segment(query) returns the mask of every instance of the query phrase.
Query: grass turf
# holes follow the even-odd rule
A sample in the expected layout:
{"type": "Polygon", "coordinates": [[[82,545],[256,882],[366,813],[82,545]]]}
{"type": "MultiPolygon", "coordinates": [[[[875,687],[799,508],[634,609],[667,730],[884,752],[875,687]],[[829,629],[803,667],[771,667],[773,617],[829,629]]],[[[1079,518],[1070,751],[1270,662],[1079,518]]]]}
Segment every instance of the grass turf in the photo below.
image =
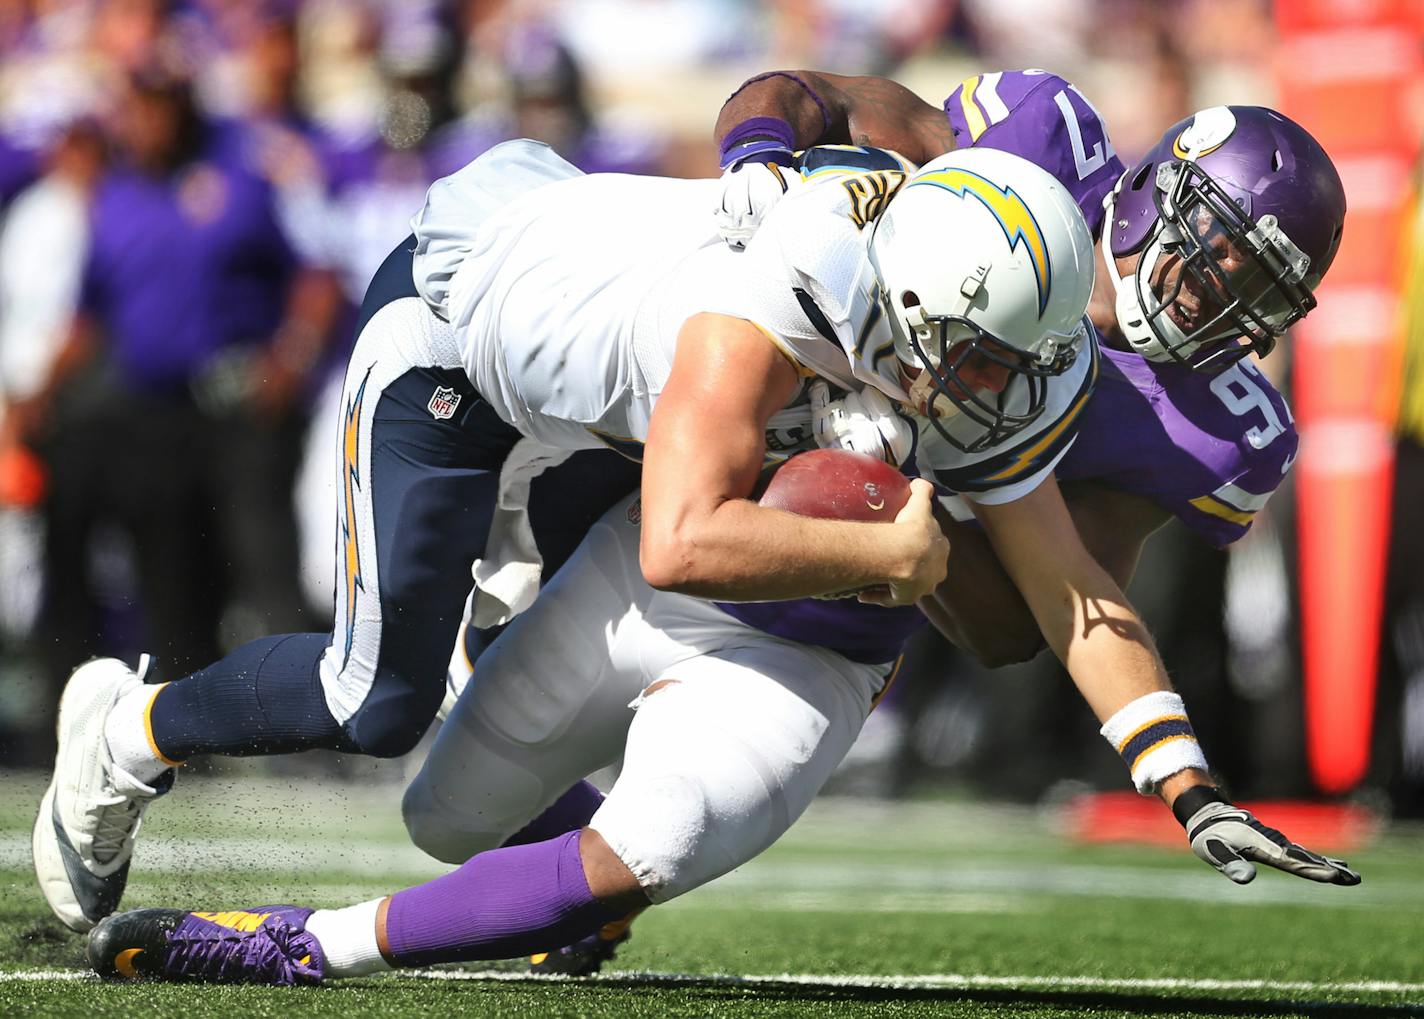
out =
{"type": "MultiPolygon", "coordinates": [[[[83,977],[82,940],[51,919],[28,870],[29,827],[41,787],[37,777],[10,775],[0,791],[0,1015],[342,1016],[517,1015],[584,1016],[824,1015],[847,1016],[1424,1016],[1424,833],[1397,829],[1352,860],[1366,876],[1360,888],[1317,887],[1271,871],[1239,889],[1191,857],[1190,852],[1076,845],[1063,841],[1033,812],[962,804],[883,804],[830,800],[817,805],[781,843],[751,866],[642,918],[609,974],[595,981],[533,981],[520,978],[518,964],[493,964],[295,989],[101,985],[83,977]]],[[[442,872],[405,843],[398,820],[399,785],[186,777],[175,796],[153,808],[125,904],[227,908],[279,901],[331,906],[373,897],[442,872]]]]}

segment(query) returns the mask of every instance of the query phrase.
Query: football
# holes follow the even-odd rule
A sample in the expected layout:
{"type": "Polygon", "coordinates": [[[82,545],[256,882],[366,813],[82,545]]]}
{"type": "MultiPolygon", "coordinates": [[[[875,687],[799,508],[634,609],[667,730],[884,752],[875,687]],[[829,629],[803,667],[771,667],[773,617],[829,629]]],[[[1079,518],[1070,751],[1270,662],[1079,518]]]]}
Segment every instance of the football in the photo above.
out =
{"type": "Polygon", "coordinates": [[[910,489],[909,480],[892,466],[870,455],[839,449],[817,449],[794,456],[776,468],[759,499],[760,505],[810,517],[869,522],[892,522],[908,500],[910,489]]]}

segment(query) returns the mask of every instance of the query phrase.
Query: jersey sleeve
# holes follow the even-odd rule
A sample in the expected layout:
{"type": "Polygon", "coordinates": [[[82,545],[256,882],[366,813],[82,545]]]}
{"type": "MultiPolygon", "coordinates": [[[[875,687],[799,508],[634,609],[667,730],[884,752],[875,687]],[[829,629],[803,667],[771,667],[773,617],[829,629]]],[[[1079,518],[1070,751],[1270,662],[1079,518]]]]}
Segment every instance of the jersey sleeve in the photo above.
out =
{"type": "Polygon", "coordinates": [[[867,254],[867,226],[904,181],[902,170],[840,172],[821,167],[808,177],[809,187],[793,193],[772,209],[758,232],[707,291],[702,310],[745,319],[759,327],[805,375],[818,375],[845,389],[858,389],[867,382],[882,385],[856,367],[859,351],[872,363],[877,353],[891,353],[892,342],[875,300],[875,275],[867,254]]]}
{"type": "Polygon", "coordinates": [[[1218,409],[1219,418],[1232,422],[1234,456],[1216,462],[1214,475],[1198,486],[1198,491],[1186,492],[1174,512],[1187,526],[1217,547],[1225,547],[1243,536],[1291,468],[1298,452],[1298,437],[1289,405],[1281,394],[1250,360],[1243,360],[1211,378],[1207,386],[1218,409]]]}
{"type": "Polygon", "coordinates": [[[1174,516],[1201,538],[1220,548],[1242,537],[1290,468],[1297,450],[1297,436],[1286,400],[1248,360],[1210,377],[1175,365],[1156,365],[1131,352],[1111,350],[1104,352],[1102,379],[1080,425],[1079,439],[1057,470],[1062,481],[1092,481],[1146,498],[1174,516]]]}
{"type": "MultiPolygon", "coordinates": [[[[1177,508],[1177,516],[1192,530],[1214,545],[1223,548],[1241,538],[1250,527],[1256,513],[1263,508],[1278,486],[1284,474],[1280,469],[1262,469],[1254,466],[1210,491],[1189,499],[1177,508]]],[[[1294,448],[1295,435],[1292,431],[1290,445],[1294,448]]]]}
{"type": "Polygon", "coordinates": [[[1125,170],[1113,148],[1104,122],[1090,102],[1072,85],[1057,75],[1037,70],[992,72],[973,76],[961,83],[944,102],[944,109],[959,146],[982,146],[1007,151],[1032,161],[1056,177],[1071,192],[1095,237],[1103,222],[1103,201],[1125,170]]]}

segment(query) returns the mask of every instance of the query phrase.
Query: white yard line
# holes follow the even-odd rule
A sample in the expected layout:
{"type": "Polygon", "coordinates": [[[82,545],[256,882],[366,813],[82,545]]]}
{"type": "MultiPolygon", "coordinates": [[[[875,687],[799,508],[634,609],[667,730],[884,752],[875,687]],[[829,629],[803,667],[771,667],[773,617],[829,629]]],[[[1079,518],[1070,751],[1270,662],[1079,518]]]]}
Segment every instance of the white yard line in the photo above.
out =
{"type": "Polygon", "coordinates": [[[647,971],[608,972],[591,977],[577,978],[546,977],[522,972],[447,970],[415,970],[397,977],[445,980],[480,980],[510,982],[585,981],[621,983],[679,984],[784,985],[878,989],[1061,989],[1080,988],[1122,990],[1256,991],[1286,992],[1424,994],[1424,983],[1392,981],[1332,982],[1194,978],[1119,978],[1088,976],[1062,976],[947,974],[891,975],[780,974],[746,975],[663,973],[647,971]]]}
{"type": "MultiPolygon", "coordinates": [[[[1100,989],[1118,991],[1257,991],[1317,994],[1346,993],[1396,994],[1424,994],[1424,983],[1380,980],[1339,982],[1193,978],[1119,978],[1092,976],[1065,976],[946,974],[893,975],[778,974],[744,975],[669,973],[642,971],[611,972],[585,978],[536,976],[521,971],[412,970],[385,979],[456,981],[486,981],[512,983],[584,983],[704,985],[713,984],[733,986],[790,985],[812,987],[880,989],[996,989],[1011,990],[1100,989]]],[[[74,970],[38,970],[30,971],[0,972],[0,982],[98,981],[92,974],[74,970]]]]}
{"type": "Polygon", "coordinates": [[[34,970],[30,971],[0,972],[0,984],[9,983],[41,982],[52,981],[60,982],[93,981],[97,982],[98,978],[93,973],[76,970],[34,970]]]}

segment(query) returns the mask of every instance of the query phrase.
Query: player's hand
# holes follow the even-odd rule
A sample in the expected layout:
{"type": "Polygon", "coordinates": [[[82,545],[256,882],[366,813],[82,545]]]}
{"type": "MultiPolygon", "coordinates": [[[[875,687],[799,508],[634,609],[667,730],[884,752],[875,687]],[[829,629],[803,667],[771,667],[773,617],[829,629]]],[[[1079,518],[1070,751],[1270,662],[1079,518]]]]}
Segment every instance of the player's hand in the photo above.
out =
{"type": "Polygon", "coordinates": [[[1256,864],[1264,864],[1312,881],[1349,886],[1358,885],[1362,879],[1345,862],[1319,855],[1291,841],[1279,831],[1263,824],[1250,812],[1229,802],[1217,791],[1206,786],[1194,786],[1177,797],[1172,809],[1185,828],[1193,853],[1237,884],[1247,884],[1256,877],[1256,864]]]}
{"type": "Polygon", "coordinates": [[[793,179],[799,181],[799,175],[794,171],[770,162],[742,162],[723,172],[721,201],[714,212],[719,234],[731,248],[741,250],[756,232],[765,216],[786,194],[793,179]]]}
{"type": "Polygon", "coordinates": [[[933,513],[934,486],[923,479],[912,479],[909,499],[895,519],[894,526],[907,529],[915,549],[913,570],[905,579],[888,583],[884,588],[868,588],[857,596],[861,602],[889,607],[913,604],[939,586],[946,576],[949,543],[933,513]]]}
{"type": "Polygon", "coordinates": [[[835,399],[831,398],[829,384],[818,379],[810,387],[809,394],[814,436],[820,447],[845,449],[874,456],[898,467],[909,459],[915,447],[916,428],[888,397],[871,387],[867,387],[859,393],[849,392],[835,399]]]}

